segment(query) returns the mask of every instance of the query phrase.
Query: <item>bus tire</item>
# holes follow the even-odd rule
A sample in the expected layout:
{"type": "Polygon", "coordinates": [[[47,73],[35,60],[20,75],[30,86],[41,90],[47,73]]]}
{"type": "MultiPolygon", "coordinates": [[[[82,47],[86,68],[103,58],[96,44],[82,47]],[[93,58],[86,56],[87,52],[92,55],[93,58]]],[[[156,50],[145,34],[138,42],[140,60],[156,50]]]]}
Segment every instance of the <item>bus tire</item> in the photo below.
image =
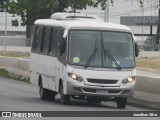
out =
{"type": "Polygon", "coordinates": [[[55,100],[56,93],[50,90],[48,90],[48,100],[53,101],[55,100]]]}
{"type": "Polygon", "coordinates": [[[39,87],[39,92],[41,101],[42,100],[47,100],[48,96],[47,98],[47,90],[44,88],[43,87],[42,82],[39,87]]]}
{"type": "Polygon", "coordinates": [[[117,106],[119,108],[120,108],[124,109],[126,106],[127,102],[127,98],[126,98],[118,97],[120,98],[116,98],[117,106]]]}
{"type": "Polygon", "coordinates": [[[65,105],[69,104],[70,100],[70,96],[69,95],[65,95],[64,92],[63,85],[61,85],[60,90],[60,100],[61,104],[65,105]]]}

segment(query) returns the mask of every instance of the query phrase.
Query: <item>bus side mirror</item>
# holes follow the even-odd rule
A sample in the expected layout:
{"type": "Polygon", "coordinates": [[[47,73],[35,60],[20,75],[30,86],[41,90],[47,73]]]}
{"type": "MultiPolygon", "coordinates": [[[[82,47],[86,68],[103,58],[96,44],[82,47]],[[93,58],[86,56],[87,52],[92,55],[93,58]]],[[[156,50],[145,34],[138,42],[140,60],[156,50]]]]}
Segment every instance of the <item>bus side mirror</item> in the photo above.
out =
{"type": "Polygon", "coordinates": [[[137,42],[135,42],[135,55],[137,58],[139,54],[139,50],[137,42]]]}
{"type": "Polygon", "coordinates": [[[65,53],[66,47],[66,38],[62,38],[60,45],[60,52],[61,54],[65,53]]]}

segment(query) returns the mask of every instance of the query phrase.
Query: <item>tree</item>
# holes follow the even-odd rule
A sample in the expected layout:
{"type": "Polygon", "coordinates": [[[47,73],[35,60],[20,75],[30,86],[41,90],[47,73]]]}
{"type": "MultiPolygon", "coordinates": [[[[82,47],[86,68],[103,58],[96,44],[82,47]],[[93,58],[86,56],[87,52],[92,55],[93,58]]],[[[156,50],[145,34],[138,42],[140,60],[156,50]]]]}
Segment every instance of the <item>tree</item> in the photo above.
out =
{"type": "Polygon", "coordinates": [[[17,20],[13,20],[12,23],[14,26],[18,26],[19,24],[23,25],[33,25],[34,21],[38,19],[48,18],[55,12],[61,12],[65,11],[65,8],[71,7],[72,11],[72,12],[76,12],[77,9],[86,9],[86,6],[95,6],[98,4],[95,4],[94,0],[11,0],[13,1],[9,1],[5,4],[7,4],[8,12],[14,15],[13,16],[13,17],[16,16],[16,15],[21,17],[22,22],[20,24],[17,20]]]}
{"type": "Polygon", "coordinates": [[[40,19],[46,18],[50,18],[51,14],[55,13],[56,12],[61,12],[65,11],[65,8],[71,7],[72,11],[72,12],[76,12],[77,9],[86,9],[86,6],[95,6],[98,4],[95,4],[94,0],[4,0],[8,2],[2,2],[6,4],[6,9],[8,9],[8,12],[14,16],[12,17],[19,16],[21,17],[21,22],[19,23],[18,19],[12,20],[12,25],[15,26],[21,25],[24,26],[26,25],[27,26],[26,29],[27,35],[26,33],[27,38],[30,37],[30,32],[27,31],[30,30],[30,26],[33,25],[35,20],[40,19]]]}
{"type": "Polygon", "coordinates": [[[18,0],[14,1],[11,1],[7,3],[8,8],[8,12],[12,14],[14,16],[12,17],[19,16],[20,16],[22,21],[21,23],[18,23],[17,19],[13,20],[12,23],[14,26],[18,26],[20,24],[24,26],[25,25],[33,25],[34,21],[37,19],[47,18],[50,17],[50,16],[53,11],[55,5],[53,4],[55,4],[54,0],[18,0]]]}
{"type": "Polygon", "coordinates": [[[6,7],[6,4],[5,3],[9,0],[0,0],[0,12],[4,11],[6,7]]]}

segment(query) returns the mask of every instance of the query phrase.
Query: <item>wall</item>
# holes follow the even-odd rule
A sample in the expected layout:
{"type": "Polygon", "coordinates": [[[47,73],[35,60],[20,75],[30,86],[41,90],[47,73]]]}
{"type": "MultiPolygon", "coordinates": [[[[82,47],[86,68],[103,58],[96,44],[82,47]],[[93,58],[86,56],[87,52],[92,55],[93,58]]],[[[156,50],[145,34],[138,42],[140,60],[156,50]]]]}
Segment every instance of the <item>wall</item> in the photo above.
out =
{"type": "Polygon", "coordinates": [[[140,76],[141,75],[137,76],[137,79],[135,88],[135,92],[134,97],[138,99],[144,100],[144,101],[159,102],[160,104],[160,78],[158,77],[152,77],[140,76]]]}
{"type": "Polygon", "coordinates": [[[15,58],[7,57],[0,56],[0,68],[4,68],[5,69],[11,73],[18,74],[16,75],[21,75],[27,77],[29,77],[30,76],[29,71],[29,60],[19,58],[15,58]]]}
{"type": "Polygon", "coordinates": [[[26,46],[26,39],[25,35],[21,35],[23,36],[8,36],[5,38],[4,36],[0,36],[0,46],[6,46],[4,45],[9,46],[26,46]]]}

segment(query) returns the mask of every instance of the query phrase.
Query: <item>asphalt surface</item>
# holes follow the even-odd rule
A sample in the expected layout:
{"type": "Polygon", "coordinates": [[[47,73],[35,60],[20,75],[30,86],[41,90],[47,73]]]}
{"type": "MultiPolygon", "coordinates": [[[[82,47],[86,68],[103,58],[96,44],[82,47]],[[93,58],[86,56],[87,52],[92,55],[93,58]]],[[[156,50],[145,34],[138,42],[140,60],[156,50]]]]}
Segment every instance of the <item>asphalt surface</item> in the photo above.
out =
{"type": "MultiPolygon", "coordinates": [[[[86,102],[84,102],[76,100],[71,100],[71,103],[68,105],[61,105],[60,102],[59,96],[57,96],[55,101],[54,102],[50,101],[43,101],[39,99],[38,88],[38,87],[33,85],[17,81],[4,78],[0,78],[0,111],[148,111],[149,109],[132,106],[127,105],[126,108],[127,109],[117,109],[116,103],[112,102],[106,102],[99,104],[91,105],[86,102]]],[[[76,120],[85,120],[83,119],[92,120],[102,120],[107,119],[112,120],[118,119],[116,118],[110,117],[112,118],[107,117],[107,118],[102,117],[98,118],[89,117],[85,118],[79,117],[80,118],[76,118],[76,120]]],[[[69,120],[75,120],[75,118],[69,118],[71,117],[63,118],[65,117],[59,118],[61,117],[55,118],[41,118],[42,120],[44,119],[49,120],[47,119],[58,120],[62,119],[69,120]]],[[[132,117],[131,119],[134,120],[144,120],[144,118],[145,117],[136,118],[132,117]]],[[[150,120],[159,120],[160,118],[155,117],[153,118],[145,118],[145,119],[150,120]]],[[[127,120],[131,118],[124,117],[126,118],[122,117],[121,118],[117,118],[120,120],[127,120]]],[[[25,118],[28,119],[38,119],[36,118],[25,118]]],[[[0,119],[4,120],[7,118],[0,118],[0,119]]],[[[20,118],[11,118],[17,120],[20,118]]]]}

